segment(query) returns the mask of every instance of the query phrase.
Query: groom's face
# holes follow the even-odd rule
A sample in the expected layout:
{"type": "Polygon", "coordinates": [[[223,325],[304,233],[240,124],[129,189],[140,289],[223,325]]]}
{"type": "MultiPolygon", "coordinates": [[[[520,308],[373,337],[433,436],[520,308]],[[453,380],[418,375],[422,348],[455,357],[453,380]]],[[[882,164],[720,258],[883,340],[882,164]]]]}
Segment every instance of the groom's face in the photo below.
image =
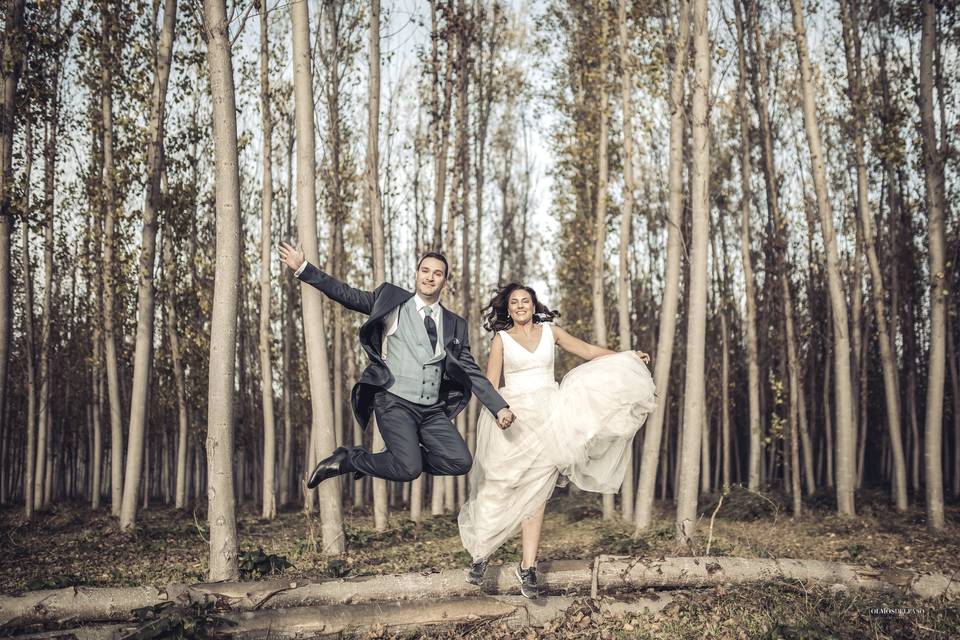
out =
{"type": "Polygon", "coordinates": [[[446,267],[443,262],[435,258],[427,257],[421,261],[416,274],[416,290],[421,296],[434,297],[439,295],[445,283],[446,277],[446,267]]]}

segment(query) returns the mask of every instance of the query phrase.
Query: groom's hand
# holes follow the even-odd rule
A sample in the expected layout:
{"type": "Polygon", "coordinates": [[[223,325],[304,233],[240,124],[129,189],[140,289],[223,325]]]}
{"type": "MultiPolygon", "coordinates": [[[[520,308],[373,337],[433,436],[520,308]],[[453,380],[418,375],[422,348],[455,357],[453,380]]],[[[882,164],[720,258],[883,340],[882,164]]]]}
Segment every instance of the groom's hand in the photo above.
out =
{"type": "Polygon", "coordinates": [[[515,416],[509,408],[504,408],[499,410],[496,417],[498,426],[503,430],[509,428],[515,419],[515,416]]]}
{"type": "Polygon", "coordinates": [[[296,248],[289,244],[281,241],[278,248],[281,262],[294,271],[300,268],[305,260],[305,255],[300,245],[296,248]]]}

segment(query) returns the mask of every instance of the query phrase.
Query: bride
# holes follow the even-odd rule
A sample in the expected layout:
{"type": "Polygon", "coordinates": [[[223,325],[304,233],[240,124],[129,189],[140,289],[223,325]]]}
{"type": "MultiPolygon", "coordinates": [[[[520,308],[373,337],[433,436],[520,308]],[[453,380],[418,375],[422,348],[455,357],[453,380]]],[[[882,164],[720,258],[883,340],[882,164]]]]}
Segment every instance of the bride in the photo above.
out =
{"type": "Polygon", "coordinates": [[[483,411],[478,421],[476,453],[469,477],[470,492],[458,518],[462,543],[473,559],[466,581],[481,585],[488,560],[496,549],[520,529],[523,554],[515,571],[524,597],[535,598],[538,594],[536,560],[545,505],[555,486],[571,482],[587,492],[614,493],[620,490],[633,437],[655,406],[653,378],[645,365],[649,360],[647,353],[628,351],[619,353],[581,341],[550,322],[559,315],[538,301],[534,289],[514,282],[498,290],[484,311],[484,328],[494,332],[485,376],[497,387],[503,374],[505,385],[499,390],[517,418],[510,428],[501,431],[491,413],[483,411]],[[570,371],[558,386],[554,376],[554,345],[588,361],[570,371]]]}

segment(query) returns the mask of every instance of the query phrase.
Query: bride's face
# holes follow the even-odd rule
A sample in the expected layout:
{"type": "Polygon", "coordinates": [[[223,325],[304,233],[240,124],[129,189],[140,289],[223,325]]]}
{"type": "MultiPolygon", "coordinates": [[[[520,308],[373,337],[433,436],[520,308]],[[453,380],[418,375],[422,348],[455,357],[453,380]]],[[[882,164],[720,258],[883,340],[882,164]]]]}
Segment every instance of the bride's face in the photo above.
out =
{"type": "Polygon", "coordinates": [[[517,289],[511,293],[508,302],[508,311],[515,324],[526,324],[532,320],[534,309],[532,298],[529,292],[523,289],[517,289]]]}

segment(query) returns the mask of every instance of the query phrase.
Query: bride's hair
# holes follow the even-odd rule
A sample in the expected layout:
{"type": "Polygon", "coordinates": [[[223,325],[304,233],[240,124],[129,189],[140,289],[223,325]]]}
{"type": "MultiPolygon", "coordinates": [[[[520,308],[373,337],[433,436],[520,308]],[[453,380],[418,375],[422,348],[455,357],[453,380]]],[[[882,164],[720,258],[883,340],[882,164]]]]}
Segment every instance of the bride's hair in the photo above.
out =
{"type": "Polygon", "coordinates": [[[539,302],[535,291],[529,286],[518,283],[510,283],[498,289],[487,305],[481,311],[483,318],[483,327],[488,331],[495,332],[513,327],[513,320],[509,317],[508,310],[509,299],[512,293],[517,290],[523,290],[530,294],[534,308],[533,321],[536,323],[549,322],[560,316],[559,312],[550,309],[545,305],[539,302]]]}

